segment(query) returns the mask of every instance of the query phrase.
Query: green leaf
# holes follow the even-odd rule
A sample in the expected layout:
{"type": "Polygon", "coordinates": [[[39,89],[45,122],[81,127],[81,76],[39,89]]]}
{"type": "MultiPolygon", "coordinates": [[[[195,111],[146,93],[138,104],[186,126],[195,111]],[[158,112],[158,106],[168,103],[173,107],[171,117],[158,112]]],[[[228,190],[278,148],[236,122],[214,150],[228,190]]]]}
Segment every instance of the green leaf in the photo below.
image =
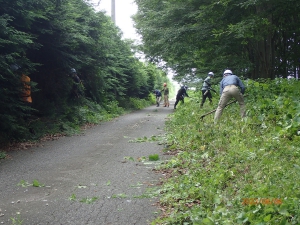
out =
{"type": "Polygon", "coordinates": [[[17,186],[26,187],[30,186],[30,184],[24,180],[21,180],[17,185],[17,186]]]}
{"type": "Polygon", "coordinates": [[[206,218],[202,220],[202,224],[207,225],[214,225],[214,223],[211,219],[207,218],[206,218]]]}
{"type": "Polygon", "coordinates": [[[154,155],[149,155],[149,161],[158,161],[159,159],[159,155],[157,154],[152,154],[154,155]]]}
{"type": "Polygon", "coordinates": [[[286,205],[281,205],[279,209],[279,213],[284,216],[289,216],[290,215],[288,211],[288,209],[286,205]]]}
{"type": "Polygon", "coordinates": [[[266,222],[270,221],[271,219],[271,214],[267,214],[269,215],[265,216],[263,220],[266,222]]]}
{"type": "Polygon", "coordinates": [[[43,187],[46,185],[42,184],[39,184],[41,183],[37,180],[33,180],[33,182],[32,186],[35,187],[43,187]]]}
{"type": "Polygon", "coordinates": [[[91,198],[88,197],[81,199],[80,202],[88,204],[94,203],[97,199],[98,201],[98,197],[93,197],[91,198]]]}
{"type": "Polygon", "coordinates": [[[74,201],[76,200],[76,196],[77,195],[73,194],[69,197],[69,200],[74,201]]]}
{"type": "Polygon", "coordinates": [[[127,157],[129,156],[123,158],[126,160],[133,161],[135,161],[133,157],[127,157]]]}

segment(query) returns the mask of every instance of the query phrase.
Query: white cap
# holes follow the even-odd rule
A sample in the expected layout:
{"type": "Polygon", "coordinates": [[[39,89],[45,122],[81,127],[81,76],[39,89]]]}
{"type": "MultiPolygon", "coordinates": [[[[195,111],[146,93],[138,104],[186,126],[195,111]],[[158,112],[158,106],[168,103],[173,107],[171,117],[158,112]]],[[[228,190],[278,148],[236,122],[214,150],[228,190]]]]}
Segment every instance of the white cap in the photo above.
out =
{"type": "Polygon", "coordinates": [[[223,74],[224,75],[230,75],[228,74],[232,75],[233,74],[231,70],[225,70],[223,74]]]}

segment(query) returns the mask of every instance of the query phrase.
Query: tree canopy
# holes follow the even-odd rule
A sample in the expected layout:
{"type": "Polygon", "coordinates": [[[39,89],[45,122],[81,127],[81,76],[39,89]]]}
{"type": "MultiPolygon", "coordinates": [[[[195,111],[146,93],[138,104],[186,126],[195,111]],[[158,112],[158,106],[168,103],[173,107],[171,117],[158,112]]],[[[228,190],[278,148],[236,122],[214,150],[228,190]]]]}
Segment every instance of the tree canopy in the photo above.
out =
{"type": "Polygon", "coordinates": [[[287,77],[290,73],[295,74],[299,69],[299,27],[297,23],[299,19],[299,1],[293,0],[289,1],[281,0],[260,0],[256,1],[248,0],[228,0],[224,1],[210,0],[171,0],[167,1],[159,0],[134,0],[138,6],[138,12],[134,18],[137,31],[142,37],[144,51],[148,58],[156,62],[165,61],[167,66],[173,69],[176,73],[177,80],[181,80],[186,75],[199,75],[212,70],[220,74],[227,68],[231,69],[237,74],[254,79],[261,78],[274,78],[280,76],[287,77]]]}
{"type": "Polygon", "coordinates": [[[11,139],[22,138],[28,131],[28,117],[32,116],[43,117],[48,116],[56,118],[63,114],[75,114],[85,105],[97,104],[104,108],[115,101],[117,105],[122,105],[131,98],[147,99],[154,88],[162,80],[167,81],[166,73],[159,69],[154,64],[141,62],[135,56],[133,41],[122,39],[122,31],[102,12],[96,12],[87,0],[16,0],[10,1],[0,0],[0,86],[1,101],[0,118],[0,136],[4,139],[11,139]],[[31,80],[31,93],[33,101],[31,105],[21,100],[20,93],[23,87],[21,80],[21,73],[29,76],[31,80]],[[80,84],[76,84],[70,75],[71,67],[76,70],[80,84]],[[12,65],[16,66],[17,70],[13,69],[12,65]]]}

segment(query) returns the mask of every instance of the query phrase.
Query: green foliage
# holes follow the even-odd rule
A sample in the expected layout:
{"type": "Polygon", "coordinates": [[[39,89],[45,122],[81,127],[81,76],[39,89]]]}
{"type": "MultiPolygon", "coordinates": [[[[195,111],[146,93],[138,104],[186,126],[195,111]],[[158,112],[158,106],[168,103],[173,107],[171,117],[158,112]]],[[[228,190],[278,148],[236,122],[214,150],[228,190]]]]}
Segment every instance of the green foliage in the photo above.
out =
{"type": "Polygon", "coordinates": [[[35,187],[44,187],[45,185],[40,183],[38,180],[33,180],[33,182],[32,186],[35,187]]]}
{"type": "Polygon", "coordinates": [[[26,187],[31,185],[27,182],[28,181],[22,180],[17,184],[17,186],[26,187]]]}
{"type": "Polygon", "coordinates": [[[24,221],[24,219],[21,219],[21,217],[20,212],[19,214],[18,212],[16,217],[10,217],[11,223],[11,225],[22,225],[24,221]]]}
{"type": "Polygon", "coordinates": [[[80,200],[81,203],[91,204],[98,200],[100,198],[98,197],[93,197],[91,198],[87,197],[80,200]]]}
{"type": "Polygon", "coordinates": [[[154,155],[149,155],[149,161],[158,161],[159,159],[159,155],[157,154],[152,154],[154,155]]]}
{"type": "Polygon", "coordinates": [[[137,143],[148,142],[152,142],[161,141],[163,139],[162,136],[154,136],[154,135],[150,137],[149,138],[145,136],[143,137],[137,138],[133,140],[130,140],[127,142],[132,143],[137,143]]]}
{"type": "Polygon", "coordinates": [[[245,99],[247,108],[247,118],[241,120],[239,114],[239,104],[232,104],[225,109],[220,122],[215,125],[213,119],[213,113],[200,120],[201,115],[213,108],[206,104],[202,110],[198,108],[198,99],[191,94],[190,100],[185,103],[184,107],[179,107],[167,123],[167,145],[170,146],[169,151],[175,151],[176,155],[160,168],[169,170],[171,177],[165,181],[159,191],[160,195],[160,203],[164,210],[166,217],[159,218],[151,224],[300,224],[299,208],[300,196],[300,179],[299,175],[300,161],[300,137],[298,131],[300,127],[299,115],[300,111],[298,94],[299,90],[299,82],[295,81],[291,82],[283,79],[273,81],[267,80],[258,82],[249,80],[246,82],[248,95],[245,99]]]}
{"type": "Polygon", "coordinates": [[[0,151],[0,159],[5,159],[7,156],[6,152],[2,151],[0,151]]]}
{"type": "Polygon", "coordinates": [[[69,198],[70,201],[76,201],[77,199],[76,195],[74,194],[72,194],[69,198]]]}
{"type": "Polygon", "coordinates": [[[132,109],[142,109],[152,104],[150,103],[152,102],[147,101],[149,100],[143,99],[133,98],[129,98],[128,105],[127,103],[127,108],[132,109]]]}
{"type": "Polygon", "coordinates": [[[32,65],[27,58],[23,56],[24,52],[30,48],[33,43],[33,37],[29,34],[26,33],[11,25],[11,24],[14,19],[13,15],[9,15],[7,11],[13,10],[13,6],[10,3],[1,1],[2,6],[0,10],[0,64],[0,87],[1,85],[0,93],[1,97],[0,102],[1,106],[0,111],[0,145],[15,137],[20,140],[22,137],[26,136],[28,129],[26,128],[28,115],[31,111],[31,107],[23,103],[20,96],[22,87],[21,78],[21,74],[31,70],[29,69],[32,65]],[[11,65],[16,63],[22,67],[17,71],[12,70],[11,65]],[[23,63],[27,63],[27,67],[23,67],[23,63]]]}
{"type": "Polygon", "coordinates": [[[65,105],[63,112],[61,112],[59,116],[53,118],[49,117],[33,121],[31,124],[32,129],[38,131],[38,132],[34,138],[39,138],[47,134],[56,134],[61,133],[65,135],[73,135],[81,132],[81,126],[85,124],[96,124],[102,121],[106,121],[124,113],[124,109],[119,107],[116,101],[111,102],[103,107],[93,102],[83,99],[79,105],[77,104],[69,105],[65,105]]]}
{"type": "Polygon", "coordinates": [[[17,185],[17,186],[26,187],[30,186],[37,187],[44,187],[45,185],[40,183],[39,181],[35,179],[36,180],[33,180],[32,184],[31,184],[24,180],[21,180],[17,185]]]}
{"type": "Polygon", "coordinates": [[[130,161],[134,161],[134,158],[132,157],[126,156],[128,157],[124,157],[124,159],[130,161]]]}
{"type": "Polygon", "coordinates": [[[296,70],[299,70],[299,27],[296,21],[299,17],[298,8],[300,4],[298,0],[292,0],[287,3],[279,0],[265,1],[261,0],[255,1],[249,0],[237,2],[236,0],[216,1],[203,1],[195,0],[183,1],[177,0],[173,1],[153,0],[135,0],[138,6],[138,11],[134,18],[136,30],[143,38],[143,46],[141,46],[147,57],[156,62],[171,68],[176,72],[176,80],[180,81],[188,75],[198,80],[200,74],[212,70],[217,73],[221,73],[228,67],[238,74],[242,74],[252,79],[261,78],[274,78],[280,75],[287,77],[288,73],[296,74],[296,70]]]}
{"type": "Polygon", "coordinates": [[[135,48],[132,41],[122,39],[122,34],[109,17],[102,12],[96,12],[85,0],[50,1],[46,0],[36,1],[17,0],[9,2],[0,0],[1,5],[0,14],[0,83],[1,87],[0,130],[0,146],[10,142],[37,139],[47,133],[53,133],[62,132],[66,134],[75,134],[83,123],[96,123],[102,120],[106,120],[121,114],[128,108],[139,109],[148,104],[142,99],[148,100],[148,96],[152,90],[157,77],[161,77],[164,73],[157,69],[153,64],[140,62],[134,55],[133,49],[135,48]],[[31,79],[32,96],[33,102],[30,106],[20,100],[20,91],[22,87],[20,80],[20,73],[26,73],[31,79]],[[70,68],[75,68],[82,82],[76,83],[70,76],[70,68]],[[17,64],[22,68],[16,72],[10,69],[11,64],[17,64]],[[123,103],[130,102],[129,107],[123,103]]]}
{"type": "Polygon", "coordinates": [[[128,196],[126,194],[122,193],[120,194],[114,194],[110,197],[115,198],[127,198],[128,196]]]}

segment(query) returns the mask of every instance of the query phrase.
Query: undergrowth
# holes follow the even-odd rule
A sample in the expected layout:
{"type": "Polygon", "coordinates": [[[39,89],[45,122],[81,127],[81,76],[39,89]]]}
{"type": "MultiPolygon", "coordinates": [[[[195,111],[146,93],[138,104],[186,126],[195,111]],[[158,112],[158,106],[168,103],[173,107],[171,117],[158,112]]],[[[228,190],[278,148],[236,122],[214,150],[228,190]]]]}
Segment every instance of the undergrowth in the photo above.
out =
{"type": "MultiPolygon", "coordinates": [[[[99,123],[104,121],[108,121],[132,110],[141,109],[154,103],[149,96],[148,100],[133,98],[127,99],[127,104],[120,106],[118,102],[116,101],[107,102],[100,105],[84,98],[79,98],[78,101],[74,101],[72,105],[64,105],[59,109],[54,110],[55,106],[48,116],[32,116],[26,120],[26,132],[23,132],[22,135],[1,139],[0,137],[0,150],[6,148],[13,143],[18,143],[31,141],[32,142],[38,141],[45,136],[50,136],[55,135],[56,137],[63,135],[70,136],[82,132],[82,127],[99,123]]],[[[0,151],[0,159],[5,157],[5,151],[0,151]]]]}
{"type": "Polygon", "coordinates": [[[163,214],[151,224],[184,224],[262,224],[300,224],[300,137],[298,131],[300,127],[299,81],[287,81],[282,79],[273,81],[265,80],[255,82],[250,80],[245,83],[247,87],[245,101],[247,109],[247,117],[242,120],[239,115],[239,104],[232,104],[225,109],[219,123],[215,125],[213,120],[214,112],[200,120],[200,116],[216,107],[220,97],[214,94],[213,107],[206,102],[203,109],[199,109],[200,93],[189,94],[191,98],[187,99],[184,105],[180,105],[167,123],[167,151],[174,151],[179,152],[160,168],[164,171],[168,170],[171,176],[165,180],[160,190],[160,204],[163,214]]]}
{"type": "Polygon", "coordinates": [[[126,111],[131,110],[141,109],[151,104],[148,100],[143,99],[129,98],[128,102],[130,106],[126,107],[120,107],[118,102],[114,101],[101,105],[92,102],[85,99],[81,99],[85,102],[81,102],[79,106],[75,104],[71,107],[67,108],[64,112],[54,119],[49,118],[45,118],[45,122],[42,120],[37,120],[32,126],[34,130],[39,126],[37,130],[40,130],[39,134],[51,133],[53,134],[57,133],[61,133],[67,135],[72,135],[81,132],[81,126],[87,124],[97,124],[104,121],[108,121],[114,118],[124,114],[126,111]]]}

